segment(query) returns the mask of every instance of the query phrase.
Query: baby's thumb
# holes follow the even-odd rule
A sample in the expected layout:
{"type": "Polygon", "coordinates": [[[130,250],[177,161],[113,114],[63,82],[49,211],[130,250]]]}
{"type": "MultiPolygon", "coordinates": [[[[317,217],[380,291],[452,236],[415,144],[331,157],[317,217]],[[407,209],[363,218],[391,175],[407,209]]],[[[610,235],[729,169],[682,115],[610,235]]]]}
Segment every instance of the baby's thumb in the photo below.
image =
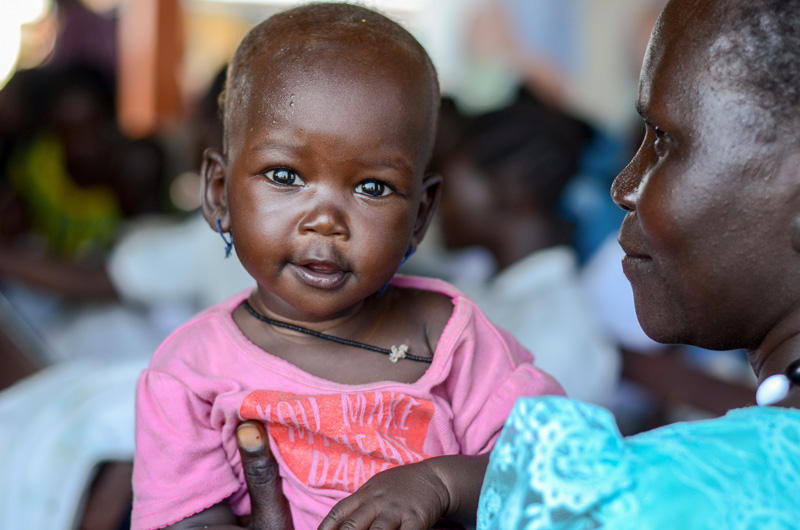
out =
{"type": "Polygon", "coordinates": [[[249,528],[256,530],[289,530],[293,528],[291,515],[288,504],[282,492],[280,475],[277,463],[271,453],[266,433],[261,423],[254,421],[244,421],[237,427],[236,436],[252,507],[249,528]]]}

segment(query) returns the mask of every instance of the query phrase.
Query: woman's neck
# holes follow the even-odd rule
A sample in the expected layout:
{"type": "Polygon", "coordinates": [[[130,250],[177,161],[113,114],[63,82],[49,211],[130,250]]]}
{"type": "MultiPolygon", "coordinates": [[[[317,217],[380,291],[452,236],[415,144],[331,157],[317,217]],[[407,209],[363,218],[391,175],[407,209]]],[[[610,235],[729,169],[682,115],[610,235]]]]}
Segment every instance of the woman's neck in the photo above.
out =
{"type": "Polygon", "coordinates": [[[800,358],[800,308],[783,319],[774,328],[770,330],[757,348],[748,351],[748,357],[759,383],[771,375],[783,374],[791,363],[800,358]]]}

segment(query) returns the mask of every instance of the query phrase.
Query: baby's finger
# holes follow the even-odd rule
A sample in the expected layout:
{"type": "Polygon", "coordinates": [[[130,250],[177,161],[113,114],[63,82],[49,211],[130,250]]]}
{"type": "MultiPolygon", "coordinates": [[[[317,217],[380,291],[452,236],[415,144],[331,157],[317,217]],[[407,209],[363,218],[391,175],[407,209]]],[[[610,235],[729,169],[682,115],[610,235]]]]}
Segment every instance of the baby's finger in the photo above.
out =
{"type": "Polygon", "coordinates": [[[270,450],[265,430],[259,422],[245,421],[237,427],[236,436],[252,507],[249,527],[254,530],[289,530],[293,528],[290,510],[282,491],[278,465],[270,450]]]}
{"type": "MultiPolygon", "coordinates": [[[[338,502],[330,511],[320,524],[317,530],[337,530],[343,528],[350,530],[368,530],[371,528],[370,523],[375,519],[378,514],[374,509],[374,503],[370,502],[361,502],[357,500],[365,498],[356,493],[338,502]]],[[[397,527],[391,526],[386,529],[392,530],[397,527]]]]}
{"type": "Polygon", "coordinates": [[[430,525],[426,523],[423,516],[408,509],[404,509],[393,503],[378,503],[375,499],[365,502],[353,502],[353,497],[349,497],[336,505],[326,517],[317,530],[337,530],[341,529],[354,530],[427,530],[430,525]]]}

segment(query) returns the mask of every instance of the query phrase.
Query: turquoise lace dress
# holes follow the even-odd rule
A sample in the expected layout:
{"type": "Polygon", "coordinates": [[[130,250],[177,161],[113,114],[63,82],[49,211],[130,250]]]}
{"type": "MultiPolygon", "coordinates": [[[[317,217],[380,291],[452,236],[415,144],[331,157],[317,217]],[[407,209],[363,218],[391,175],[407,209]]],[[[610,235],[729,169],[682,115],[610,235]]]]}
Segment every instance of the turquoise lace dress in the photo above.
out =
{"type": "Polygon", "coordinates": [[[800,529],[800,410],[771,407],[753,407],[734,410],[715,420],[679,423],[623,439],[610,413],[600,407],[560,397],[521,398],[509,417],[491,458],[481,494],[477,530],[625,530],[692,530],[696,529],[777,530],[800,529]]]}

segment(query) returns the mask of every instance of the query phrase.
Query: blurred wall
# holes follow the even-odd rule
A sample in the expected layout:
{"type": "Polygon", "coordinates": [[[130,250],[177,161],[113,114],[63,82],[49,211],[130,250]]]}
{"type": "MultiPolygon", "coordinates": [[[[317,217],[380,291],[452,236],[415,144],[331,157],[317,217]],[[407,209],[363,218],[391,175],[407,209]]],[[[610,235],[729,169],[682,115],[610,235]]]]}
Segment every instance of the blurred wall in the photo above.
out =
{"type": "MultiPolygon", "coordinates": [[[[616,129],[628,127],[633,119],[637,77],[645,42],[641,35],[648,35],[653,21],[651,12],[660,8],[660,0],[373,0],[359,2],[379,9],[408,28],[427,49],[437,67],[443,91],[465,102],[466,106],[477,111],[501,105],[519,82],[520,74],[508,60],[508,46],[475,42],[477,32],[496,33],[509,28],[485,28],[490,25],[502,25],[497,14],[504,9],[510,10],[512,29],[521,33],[559,24],[569,24],[569,27],[556,27],[553,32],[571,40],[559,44],[571,50],[572,62],[564,72],[564,105],[599,125],[616,129]],[[532,20],[524,15],[549,14],[553,5],[568,6],[571,14],[567,20],[532,20]]],[[[186,51],[183,77],[188,94],[199,92],[219,67],[227,61],[239,40],[251,26],[273,13],[303,2],[287,0],[236,2],[216,0],[185,0],[186,51]]],[[[535,49],[535,40],[521,38],[515,43],[535,49]]],[[[531,52],[547,56],[548,50],[531,52]]]]}

